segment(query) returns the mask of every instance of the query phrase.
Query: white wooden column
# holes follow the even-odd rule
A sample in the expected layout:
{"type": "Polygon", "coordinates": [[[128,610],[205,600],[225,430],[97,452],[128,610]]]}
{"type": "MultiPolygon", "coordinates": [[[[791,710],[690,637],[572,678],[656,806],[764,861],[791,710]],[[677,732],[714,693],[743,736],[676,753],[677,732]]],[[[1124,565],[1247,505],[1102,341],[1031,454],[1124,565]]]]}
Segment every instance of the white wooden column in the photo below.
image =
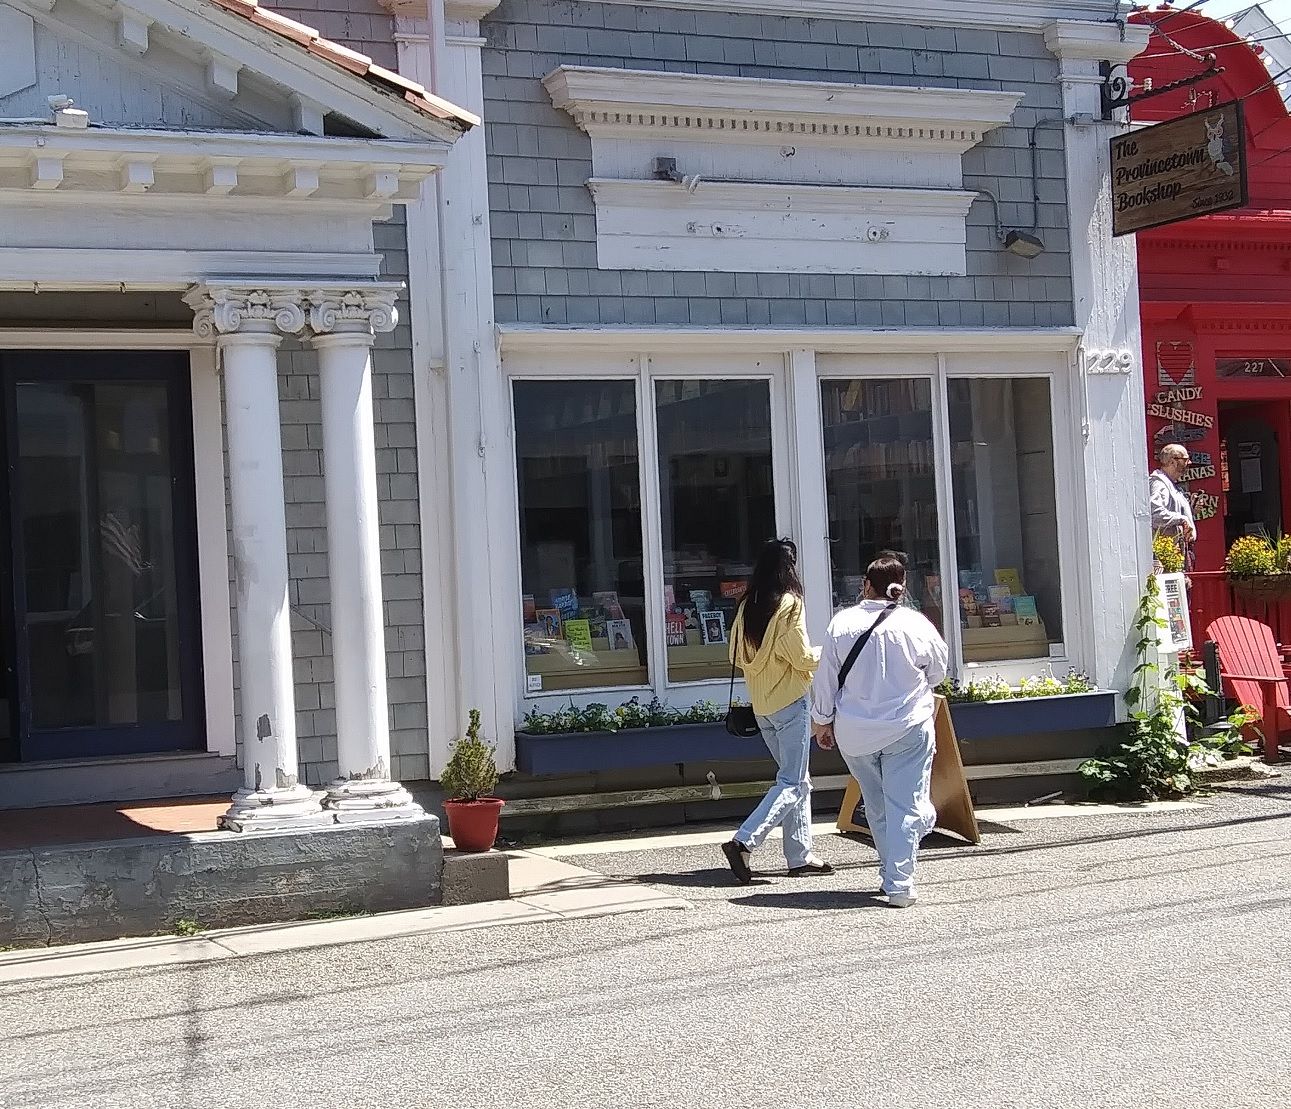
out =
{"type": "Polygon", "coordinates": [[[1101,114],[1099,62],[1126,63],[1146,48],[1151,28],[1114,23],[1058,22],[1046,28],[1046,46],[1059,58],[1063,100],[1065,150],[1075,321],[1083,337],[1070,388],[1074,409],[1088,413],[1083,430],[1084,541],[1088,543],[1075,559],[1080,613],[1085,614],[1081,654],[1100,687],[1126,689],[1131,683],[1133,618],[1150,566],[1147,476],[1143,462],[1145,416],[1136,253],[1134,237],[1112,238],[1109,140],[1122,126],[1097,122],[1101,114]]]}
{"type": "Polygon", "coordinates": [[[200,338],[214,340],[223,369],[240,667],[241,714],[239,724],[245,783],[220,823],[229,830],[240,831],[311,827],[331,822],[320,806],[321,795],[300,783],[291,642],[284,487],[278,393],[277,349],[284,335],[302,331],[306,317],[298,294],[273,288],[198,288],[185,298],[196,311],[194,329],[200,338]]]}
{"type": "Polygon", "coordinates": [[[332,633],[339,775],[328,791],[325,807],[341,822],[423,817],[423,811],[390,775],[391,757],[371,374],[371,353],[376,334],[395,328],[397,286],[361,288],[311,290],[309,297],[309,323],[319,362],[332,633]]]}

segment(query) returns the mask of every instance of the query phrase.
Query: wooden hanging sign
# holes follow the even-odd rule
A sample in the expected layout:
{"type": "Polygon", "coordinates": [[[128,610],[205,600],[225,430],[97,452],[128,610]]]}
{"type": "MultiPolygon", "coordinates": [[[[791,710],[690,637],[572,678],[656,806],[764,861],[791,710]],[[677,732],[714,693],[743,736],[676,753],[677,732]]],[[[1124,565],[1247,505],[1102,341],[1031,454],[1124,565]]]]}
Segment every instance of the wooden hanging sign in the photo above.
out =
{"type": "Polygon", "coordinates": [[[1241,103],[1236,101],[1111,138],[1113,237],[1245,206],[1248,201],[1244,119],[1241,103]]]}

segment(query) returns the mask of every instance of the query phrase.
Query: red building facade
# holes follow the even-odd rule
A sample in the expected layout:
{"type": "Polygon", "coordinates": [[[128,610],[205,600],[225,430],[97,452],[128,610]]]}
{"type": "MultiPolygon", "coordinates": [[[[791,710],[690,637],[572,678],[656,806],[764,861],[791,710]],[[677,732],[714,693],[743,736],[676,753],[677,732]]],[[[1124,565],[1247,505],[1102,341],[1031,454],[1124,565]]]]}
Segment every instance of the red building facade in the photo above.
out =
{"type": "Polygon", "coordinates": [[[1220,570],[1229,545],[1241,535],[1264,530],[1272,537],[1291,531],[1291,120],[1277,83],[1291,80],[1291,74],[1280,74],[1261,45],[1247,41],[1220,22],[1193,11],[1138,12],[1132,19],[1157,27],[1148,48],[1130,67],[1136,96],[1206,73],[1211,56],[1222,73],[1136,103],[1131,116],[1137,124],[1171,119],[1237,100],[1244,106],[1249,202],[1243,209],[1160,227],[1138,235],[1149,456],[1168,442],[1183,442],[1194,458],[1187,484],[1198,522],[1197,571],[1220,570]]]}

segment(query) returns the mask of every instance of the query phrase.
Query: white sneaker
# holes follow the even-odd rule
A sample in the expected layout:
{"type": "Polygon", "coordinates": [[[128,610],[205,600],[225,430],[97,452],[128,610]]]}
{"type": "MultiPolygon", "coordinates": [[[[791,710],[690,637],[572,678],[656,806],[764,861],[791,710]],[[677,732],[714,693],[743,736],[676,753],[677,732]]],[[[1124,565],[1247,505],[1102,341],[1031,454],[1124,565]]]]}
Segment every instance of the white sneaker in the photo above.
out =
{"type": "Polygon", "coordinates": [[[894,892],[888,894],[888,903],[890,907],[902,909],[916,906],[918,899],[914,893],[906,893],[894,892]]]}

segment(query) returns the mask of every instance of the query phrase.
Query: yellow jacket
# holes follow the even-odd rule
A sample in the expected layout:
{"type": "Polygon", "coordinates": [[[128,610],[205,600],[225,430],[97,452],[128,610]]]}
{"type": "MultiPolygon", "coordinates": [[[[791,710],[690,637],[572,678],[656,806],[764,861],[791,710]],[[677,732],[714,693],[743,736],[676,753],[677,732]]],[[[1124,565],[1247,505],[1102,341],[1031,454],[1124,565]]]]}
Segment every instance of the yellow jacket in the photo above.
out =
{"type": "Polygon", "coordinates": [[[761,643],[755,650],[743,633],[744,605],[740,607],[732,627],[728,657],[743,671],[755,714],[766,717],[785,708],[807,694],[820,658],[820,648],[810,646],[802,599],[786,593],[771,620],[761,643]]]}

